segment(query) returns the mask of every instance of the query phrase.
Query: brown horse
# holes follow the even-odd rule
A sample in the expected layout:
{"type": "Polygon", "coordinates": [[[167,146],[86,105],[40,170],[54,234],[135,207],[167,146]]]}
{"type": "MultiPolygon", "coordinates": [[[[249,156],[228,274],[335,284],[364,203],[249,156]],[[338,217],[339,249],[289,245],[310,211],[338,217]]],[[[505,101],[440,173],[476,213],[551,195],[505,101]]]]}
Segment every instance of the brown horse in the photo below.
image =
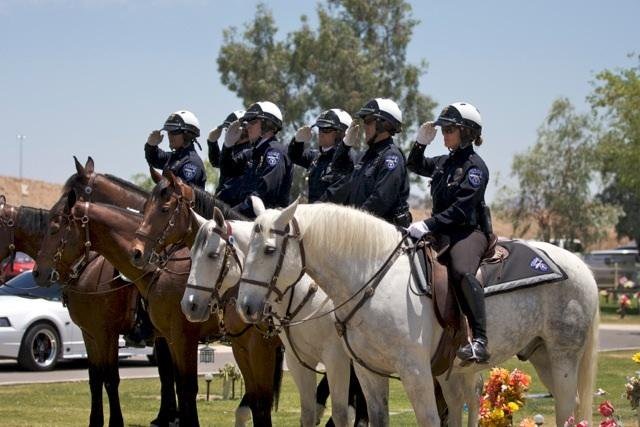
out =
{"type": "MultiPolygon", "coordinates": [[[[162,268],[153,267],[137,268],[130,264],[126,251],[140,222],[141,216],[123,209],[100,204],[82,203],[76,204],[76,194],[71,192],[61,198],[52,211],[49,232],[45,237],[37,259],[38,267],[34,274],[39,282],[44,284],[57,272],[63,281],[68,278],[73,266],[86,252],[88,246],[105,256],[120,272],[133,279],[140,292],[147,300],[151,320],[160,333],[169,341],[171,353],[177,372],[180,421],[181,425],[198,425],[196,402],[197,386],[197,343],[201,337],[220,337],[219,321],[214,316],[210,322],[202,324],[189,323],[180,312],[179,302],[183,294],[190,263],[189,252],[187,248],[179,248],[171,253],[170,257],[162,268]]],[[[233,348],[247,385],[247,394],[254,394],[251,400],[255,425],[270,425],[270,411],[275,389],[279,385],[282,356],[280,343],[273,340],[266,340],[253,328],[248,328],[236,318],[224,318],[228,329],[247,332],[231,339],[233,348]],[[249,357],[248,372],[238,356],[246,352],[249,357]],[[265,390],[265,384],[270,384],[269,391],[265,390]]]]}
{"type": "MultiPolygon", "coordinates": [[[[119,381],[118,362],[118,334],[128,332],[133,326],[133,311],[138,293],[137,289],[129,283],[114,275],[114,268],[103,258],[95,254],[72,287],[64,288],[64,299],[73,321],[81,328],[89,362],[89,382],[91,393],[91,410],[89,422],[91,426],[102,426],[104,422],[102,399],[102,386],[108,394],[110,413],[109,426],[120,426],[124,425],[118,392],[119,381]]],[[[5,203],[4,196],[0,196],[0,259],[4,258],[14,250],[19,250],[35,258],[49,221],[49,211],[22,206],[17,208],[5,203]]],[[[174,396],[173,403],[173,415],[170,419],[175,419],[176,405],[174,396]]]]}
{"type": "MultiPolygon", "coordinates": [[[[129,182],[108,174],[98,174],[94,172],[94,163],[90,156],[84,168],[74,156],[77,173],[68,178],[63,191],[67,192],[73,190],[79,195],[81,200],[107,203],[140,211],[149,197],[149,193],[129,182]]],[[[250,347],[259,348],[259,340],[252,341],[252,337],[255,331],[250,331],[245,340],[235,340],[234,345],[234,356],[239,365],[247,386],[247,390],[240,403],[237,412],[238,423],[247,417],[245,408],[250,407],[256,425],[267,422],[264,415],[265,405],[270,409],[273,402],[273,381],[263,376],[261,366],[257,372],[256,378],[252,366],[259,366],[262,362],[251,359],[250,347]],[[244,342],[246,346],[242,347],[244,342]]],[[[167,362],[158,365],[163,386],[163,394],[174,398],[173,387],[164,384],[172,384],[171,380],[164,381],[162,372],[168,370],[171,375],[171,357],[166,343],[162,337],[157,337],[156,342],[156,358],[160,360],[160,352],[163,356],[162,360],[167,362]],[[164,344],[159,348],[159,344],[164,344]]],[[[205,204],[197,204],[194,208],[200,215],[211,216],[214,205],[227,212],[227,208],[216,200],[213,205],[205,204]]],[[[151,167],[151,175],[157,179],[161,179],[160,175],[151,167]]]]}

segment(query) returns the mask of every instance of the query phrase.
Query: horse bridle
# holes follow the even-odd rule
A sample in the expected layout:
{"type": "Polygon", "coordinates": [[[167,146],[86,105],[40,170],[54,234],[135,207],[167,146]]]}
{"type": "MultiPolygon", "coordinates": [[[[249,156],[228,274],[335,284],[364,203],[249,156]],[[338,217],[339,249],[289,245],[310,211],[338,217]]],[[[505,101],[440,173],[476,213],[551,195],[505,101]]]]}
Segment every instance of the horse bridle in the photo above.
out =
{"type": "MultiPolygon", "coordinates": [[[[19,210],[12,206],[11,206],[8,213],[8,216],[0,215],[0,227],[8,230],[9,236],[9,242],[8,246],[9,252],[10,267],[12,270],[15,257],[16,253],[15,240],[15,229],[19,210]]],[[[4,214],[5,211],[5,203],[1,203],[0,208],[4,214]]]]}
{"type": "MultiPolygon", "coordinates": [[[[166,251],[162,254],[156,250],[160,245],[164,244],[165,240],[171,229],[175,226],[176,218],[183,207],[187,207],[187,210],[192,209],[195,205],[195,201],[189,199],[181,194],[177,195],[172,192],[170,197],[177,199],[175,207],[169,218],[167,225],[159,236],[154,240],[147,234],[140,231],[140,227],[136,230],[135,235],[148,242],[153,243],[149,260],[149,263],[154,264],[165,263],[167,258],[166,251]]],[[[184,234],[185,236],[191,233],[191,223],[189,222],[188,230],[184,234]]],[[[173,245],[178,247],[182,241],[182,240],[173,245]]]]}
{"type": "MultiPolygon", "coordinates": [[[[279,254],[274,273],[269,282],[250,279],[242,277],[239,281],[262,287],[267,288],[267,293],[264,301],[268,301],[271,294],[276,294],[275,302],[280,302],[287,293],[294,288],[306,272],[306,261],[303,240],[301,236],[299,225],[295,216],[286,226],[283,230],[271,229],[272,233],[283,238],[282,248],[279,254]],[[293,283],[286,287],[284,291],[280,291],[276,285],[281,270],[288,245],[289,239],[293,239],[298,242],[301,261],[301,270],[299,276],[293,283]],[[293,234],[288,233],[293,228],[293,234]]],[[[265,303],[265,310],[270,310],[270,305],[265,303]]],[[[256,230],[261,231],[260,224],[256,224],[256,230]]]]}
{"type": "Polygon", "coordinates": [[[222,229],[216,225],[211,231],[216,234],[226,243],[222,263],[222,267],[214,283],[213,287],[209,287],[194,285],[189,283],[185,284],[187,288],[211,293],[210,300],[211,312],[218,311],[219,305],[222,301],[222,295],[219,294],[219,291],[225,278],[230,270],[229,262],[229,258],[233,257],[242,273],[243,269],[243,265],[237,250],[234,238],[232,234],[232,228],[229,222],[225,221],[226,229],[222,229]]]}
{"type": "Polygon", "coordinates": [[[90,260],[90,253],[92,244],[90,239],[88,210],[89,212],[89,201],[84,201],[84,215],[81,217],[77,217],[73,214],[73,210],[68,214],[52,214],[52,217],[57,216],[67,219],[67,224],[61,235],[59,244],[53,256],[52,271],[49,280],[54,283],[60,279],[60,274],[57,267],[61,262],[63,254],[71,228],[72,223],[80,222],[81,226],[85,231],[84,253],[70,265],[69,279],[77,279],[90,260]]]}

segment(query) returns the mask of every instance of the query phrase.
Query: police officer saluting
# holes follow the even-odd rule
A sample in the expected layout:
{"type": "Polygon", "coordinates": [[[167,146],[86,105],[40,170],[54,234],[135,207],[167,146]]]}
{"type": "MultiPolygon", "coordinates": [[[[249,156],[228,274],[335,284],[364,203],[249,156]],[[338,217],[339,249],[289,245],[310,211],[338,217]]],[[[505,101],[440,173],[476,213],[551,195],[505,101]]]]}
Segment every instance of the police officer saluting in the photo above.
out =
{"type": "MultiPolygon", "coordinates": [[[[368,148],[360,160],[355,166],[352,175],[334,191],[330,189],[331,194],[329,201],[350,205],[366,211],[396,225],[406,227],[412,222],[408,204],[409,184],[404,155],[394,143],[392,136],[401,131],[402,121],[402,114],[398,106],[394,101],[384,98],[374,98],[358,111],[357,116],[364,121],[365,138],[368,148]]],[[[353,146],[359,130],[357,125],[352,124],[347,131],[344,143],[348,146],[353,146]]]]}
{"type": "Polygon", "coordinates": [[[432,218],[411,224],[409,232],[413,238],[421,238],[428,232],[434,233],[442,245],[440,255],[447,263],[449,275],[452,279],[458,301],[469,322],[473,336],[472,341],[458,350],[457,354],[463,361],[487,362],[490,357],[487,347],[485,302],[483,288],[475,277],[476,271],[488,246],[488,237],[491,232],[490,216],[485,210],[484,196],[489,177],[489,172],[484,162],[474,150],[473,145],[482,145],[482,123],[479,111],[471,104],[459,102],[446,107],[435,122],[427,122],[419,128],[417,139],[408,158],[408,169],[422,176],[431,177],[431,194],[433,202],[432,218]],[[434,139],[437,132],[435,126],[440,126],[444,137],[445,146],[450,150],[450,155],[424,158],[425,147],[434,139]]]}
{"type": "Polygon", "coordinates": [[[219,180],[218,185],[216,189],[215,196],[230,206],[234,206],[242,202],[238,196],[238,189],[241,184],[241,178],[245,171],[247,160],[250,156],[250,152],[252,148],[247,135],[246,130],[241,132],[240,136],[236,143],[230,146],[224,144],[221,151],[218,142],[223,129],[228,129],[232,123],[242,118],[245,112],[244,110],[238,110],[233,112],[227,116],[222,124],[210,131],[207,141],[208,147],[209,160],[212,166],[220,169],[219,180]],[[237,162],[231,161],[234,157],[246,160],[237,162]]]}
{"type": "Polygon", "coordinates": [[[255,103],[249,107],[241,119],[231,124],[225,137],[225,146],[233,146],[239,140],[244,129],[247,133],[248,138],[253,147],[251,151],[242,151],[240,155],[224,159],[225,167],[235,168],[247,164],[237,191],[241,203],[235,207],[240,212],[249,217],[255,217],[250,199],[251,195],[260,197],[267,208],[287,207],[289,203],[289,193],[292,181],[292,164],[284,149],[275,136],[282,128],[282,114],[279,108],[271,102],[263,101],[255,103]]]}
{"type": "Polygon", "coordinates": [[[309,143],[313,134],[310,126],[302,126],[296,133],[288,148],[288,154],[292,162],[308,170],[308,202],[312,203],[326,199],[325,193],[328,188],[353,170],[353,164],[348,147],[344,146],[342,142],[346,131],[352,122],[352,118],[346,111],[339,109],[331,109],[322,112],[312,127],[318,127],[318,149],[305,148],[305,143],[309,143]]]}
{"type": "Polygon", "coordinates": [[[168,133],[171,152],[166,152],[158,148],[163,139],[160,129],[151,132],[145,145],[145,157],[150,166],[163,170],[167,168],[184,181],[191,185],[204,189],[206,176],[202,160],[195,151],[194,143],[198,143],[196,138],[200,135],[199,123],[195,115],[188,111],[182,110],[169,115],[162,129],[168,133]]]}

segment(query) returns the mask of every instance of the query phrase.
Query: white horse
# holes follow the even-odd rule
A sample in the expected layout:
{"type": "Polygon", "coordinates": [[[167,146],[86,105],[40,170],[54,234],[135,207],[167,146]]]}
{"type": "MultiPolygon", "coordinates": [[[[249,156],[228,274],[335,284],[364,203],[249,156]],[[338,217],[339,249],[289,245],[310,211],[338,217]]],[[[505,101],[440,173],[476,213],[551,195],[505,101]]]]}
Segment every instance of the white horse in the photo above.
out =
{"type": "MultiPolygon", "coordinates": [[[[320,362],[325,366],[329,384],[333,422],[339,426],[349,426],[348,399],[350,372],[350,359],[344,350],[333,325],[333,316],[323,316],[290,327],[288,333],[285,328],[280,330],[280,337],[284,343],[286,361],[300,395],[301,405],[301,426],[314,426],[321,415],[316,413],[316,372],[312,371],[320,362]]],[[[215,208],[214,219],[205,223],[199,229],[192,250],[192,264],[187,286],[181,304],[183,313],[191,322],[204,322],[209,318],[211,304],[220,303],[212,300],[218,298],[239,281],[242,268],[241,264],[248,246],[253,223],[244,221],[225,221],[221,211],[215,208]]],[[[332,304],[328,298],[312,281],[308,276],[303,276],[296,290],[273,306],[276,317],[281,319],[293,313],[291,321],[295,324],[301,319],[306,319],[331,310],[332,304]]],[[[388,384],[380,385],[379,391],[372,402],[366,401],[379,412],[387,410],[388,384]]],[[[379,381],[385,383],[386,378],[379,381]]]]}
{"type": "MultiPolygon", "coordinates": [[[[267,210],[256,219],[238,295],[237,309],[246,320],[254,322],[261,319],[269,290],[264,286],[276,287],[281,293],[294,282],[303,267],[339,308],[335,313],[337,318],[344,319],[367,291],[363,286],[380,270],[384,263],[401,244],[402,235],[394,226],[358,210],[334,205],[300,205],[295,202],[283,211],[267,210]],[[294,214],[301,231],[299,236],[292,236],[294,214]],[[276,278],[272,281],[280,255],[284,250],[283,261],[276,278]],[[301,256],[302,241],[305,253],[304,262],[301,256]]],[[[546,243],[530,243],[544,251],[566,272],[567,280],[487,297],[487,327],[492,365],[497,365],[526,348],[531,353],[530,358],[542,381],[554,396],[556,421],[559,427],[572,415],[591,420],[599,313],[597,286],[589,269],[579,258],[567,251],[546,243]]],[[[434,396],[430,361],[442,332],[429,299],[413,294],[408,285],[413,286],[408,256],[399,256],[384,275],[374,293],[352,316],[346,326],[348,342],[356,356],[377,372],[398,373],[415,412],[419,424],[425,426],[439,425],[434,396]]],[[[451,414],[461,410],[462,402],[455,397],[444,378],[440,378],[451,414]]],[[[486,365],[471,364],[465,367],[454,366],[453,372],[468,379],[468,385],[472,386],[472,373],[485,369],[486,365]]],[[[356,371],[367,396],[368,370],[361,368],[356,371]]]]}

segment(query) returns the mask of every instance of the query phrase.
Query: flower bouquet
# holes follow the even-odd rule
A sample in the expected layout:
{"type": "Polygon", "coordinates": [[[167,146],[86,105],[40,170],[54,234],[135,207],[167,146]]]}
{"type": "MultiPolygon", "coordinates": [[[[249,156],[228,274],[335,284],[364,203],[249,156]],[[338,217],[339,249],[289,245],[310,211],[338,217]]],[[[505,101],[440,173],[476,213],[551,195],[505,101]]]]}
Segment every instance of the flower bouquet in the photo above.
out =
{"type": "Polygon", "coordinates": [[[485,383],[483,389],[483,393],[480,399],[480,418],[479,425],[483,427],[504,427],[512,425],[513,421],[513,414],[519,410],[524,404],[524,394],[528,389],[531,381],[531,377],[522,371],[515,369],[510,373],[505,369],[501,368],[494,368],[490,371],[490,375],[485,383]]]}

